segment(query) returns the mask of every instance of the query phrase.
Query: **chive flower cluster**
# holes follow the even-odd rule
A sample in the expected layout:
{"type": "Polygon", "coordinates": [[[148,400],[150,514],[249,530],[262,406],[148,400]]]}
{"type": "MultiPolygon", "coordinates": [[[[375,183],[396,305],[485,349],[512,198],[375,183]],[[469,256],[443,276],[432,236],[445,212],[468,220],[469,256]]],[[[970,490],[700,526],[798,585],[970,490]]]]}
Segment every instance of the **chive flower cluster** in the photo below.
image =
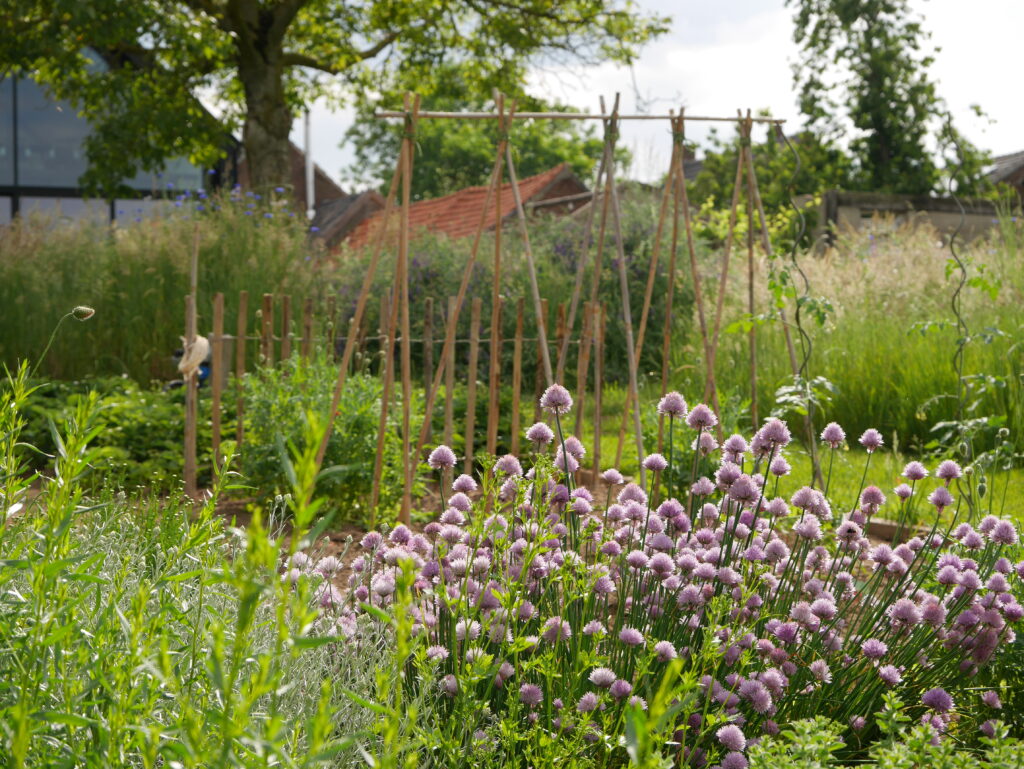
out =
{"type": "MultiPolygon", "coordinates": [[[[658,409],[690,435],[645,459],[651,485],[643,489],[612,468],[604,472],[599,497],[575,481],[584,446],[576,437],[564,437],[556,418],[572,407],[570,393],[556,386],[540,402],[556,419],[555,431],[542,422],[526,431],[533,450],[528,457],[502,456],[480,481],[463,474],[450,483],[441,516],[416,534],[404,526],[367,534],[342,586],[330,580],[342,565],[327,558],[315,563],[298,553],[284,576],[294,582],[311,573],[323,577],[315,593],[325,620],[343,637],[358,635],[360,622],[377,622],[366,608],[390,611],[399,600],[413,619],[413,640],[421,645],[405,674],[411,685],[430,689],[445,712],[480,714],[465,725],[468,734],[486,734],[498,717],[579,741],[580,749],[598,755],[618,744],[629,708],[645,708],[669,675],[679,704],[670,734],[680,764],[745,768],[747,746],[792,720],[820,714],[850,725],[851,734],[870,735],[885,692],[896,690],[941,737],[962,699],[956,690],[1009,641],[1024,612],[1011,590],[1024,573],[1017,532],[1012,522],[989,516],[976,524],[963,519],[954,492],[963,472],[952,461],[940,464],[928,489],[926,468],[914,462],[903,473],[913,486],[895,490],[896,505],[913,498],[926,510],[927,527],[898,545],[873,543],[865,533],[872,517],[892,503],[878,486],[864,486],[855,499],[831,500],[824,489],[793,485],[784,453],[792,438],[784,422],[769,418],[752,437],[731,436],[719,446],[711,434],[719,418],[703,403],[689,408],[680,395],[665,396],[658,409]],[[670,487],[672,465],[708,470],[677,490],[670,487]],[[407,596],[395,590],[404,572],[413,582],[407,596]]],[[[821,435],[827,451],[838,451],[847,437],[834,422],[821,435]]],[[[882,435],[870,429],[859,440],[871,454],[882,447],[882,435]]],[[[450,467],[455,457],[445,450],[432,455],[432,467],[450,467]]],[[[985,703],[998,708],[998,697],[990,692],[985,703]]]]}

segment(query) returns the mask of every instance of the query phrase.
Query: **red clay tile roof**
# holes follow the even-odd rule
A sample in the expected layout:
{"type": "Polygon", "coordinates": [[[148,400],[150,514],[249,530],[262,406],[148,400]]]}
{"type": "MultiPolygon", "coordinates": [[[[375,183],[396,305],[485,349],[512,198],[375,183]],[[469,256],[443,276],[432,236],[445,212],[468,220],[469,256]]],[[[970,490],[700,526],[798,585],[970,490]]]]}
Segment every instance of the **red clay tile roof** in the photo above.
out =
{"type": "MultiPolygon", "coordinates": [[[[486,185],[466,188],[443,197],[413,203],[410,207],[409,218],[410,232],[425,228],[433,232],[444,233],[453,239],[474,235],[478,227],[487,193],[486,185]]],[[[541,195],[564,174],[571,174],[567,164],[563,163],[541,174],[519,180],[520,195],[524,204],[541,195]]],[[[358,224],[347,239],[349,245],[357,248],[366,245],[379,231],[382,212],[378,212],[358,224]]],[[[512,216],[516,210],[510,182],[501,186],[501,219],[512,216]]],[[[485,229],[494,229],[497,197],[492,196],[486,215],[485,229]]],[[[398,209],[396,207],[390,229],[396,232],[398,209]]]]}

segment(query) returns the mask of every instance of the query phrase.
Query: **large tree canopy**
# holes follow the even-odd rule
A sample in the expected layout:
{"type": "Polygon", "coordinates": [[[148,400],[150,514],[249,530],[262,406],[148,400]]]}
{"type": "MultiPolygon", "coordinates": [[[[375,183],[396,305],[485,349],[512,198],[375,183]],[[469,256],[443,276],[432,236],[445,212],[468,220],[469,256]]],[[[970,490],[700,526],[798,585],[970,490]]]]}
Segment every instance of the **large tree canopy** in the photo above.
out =
{"type": "Polygon", "coordinates": [[[476,98],[484,98],[493,86],[515,90],[522,81],[528,63],[535,61],[589,63],[601,60],[632,61],[641,44],[666,30],[667,19],[640,14],[629,0],[213,0],[0,0],[0,68],[30,75],[79,108],[95,129],[86,147],[91,166],[82,184],[108,194],[138,169],[157,170],[165,159],[180,154],[208,164],[224,147],[223,128],[240,128],[255,187],[285,185],[289,177],[288,137],[294,115],[315,97],[366,102],[374,95],[417,86],[442,67],[458,67],[476,98]],[[206,96],[224,113],[215,119],[198,104],[196,95],[206,96]],[[83,49],[95,50],[109,66],[97,69],[83,49]]]}
{"type": "Polygon", "coordinates": [[[849,136],[847,144],[854,164],[851,180],[852,188],[919,195],[942,190],[943,167],[959,163],[953,140],[961,145],[964,163],[958,178],[961,191],[977,192],[983,178],[984,156],[960,135],[947,119],[948,110],[928,72],[934,57],[927,47],[928,34],[917,17],[911,14],[908,0],[786,0],[787,5],[795,7],[794,39],[801,48],[801,56],[794,66],[794,78],[808,127],[828,143],[849,136]]]}

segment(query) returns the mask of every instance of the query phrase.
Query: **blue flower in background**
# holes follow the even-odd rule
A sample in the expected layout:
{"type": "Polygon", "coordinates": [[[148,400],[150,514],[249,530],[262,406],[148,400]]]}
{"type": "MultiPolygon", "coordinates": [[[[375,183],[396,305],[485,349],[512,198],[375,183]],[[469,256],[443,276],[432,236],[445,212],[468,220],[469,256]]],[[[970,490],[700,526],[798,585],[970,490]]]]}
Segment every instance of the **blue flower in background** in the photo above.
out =
{"type": "Polygon", "coordinates": [[[281,193],[285,192],[285,188],[283,187],[275,187],[275,192],[281,193]]]}
{"type": "Polygon", "coordinates": [[[267,219],[273,218],[273,214],[269,212],[268,212],[264,214],[264,218],[269,218],[267,219]]]}
{"type": "Polygon", "coordinates": [[[310,229],[311,232],[319,232],[320,230],[320,228],[316,226],[311,226],[310,229]]]}

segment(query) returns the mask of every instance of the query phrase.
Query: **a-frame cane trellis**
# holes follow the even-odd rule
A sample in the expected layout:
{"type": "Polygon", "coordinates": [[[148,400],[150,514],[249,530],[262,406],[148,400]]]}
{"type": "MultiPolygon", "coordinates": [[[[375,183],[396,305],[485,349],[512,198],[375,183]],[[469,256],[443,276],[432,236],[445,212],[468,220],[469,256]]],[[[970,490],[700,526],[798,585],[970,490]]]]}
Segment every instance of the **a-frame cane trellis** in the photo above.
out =
{"type": "MultiPolygon", "coordinates": [[[[441,381],[450,377],[456,329],[493,200],[495,204],[495,266],[492,285],[491,336],[487,438],[487,449],[492,454],[497,444],[497,386],[500,376],[499,359],[501,304],[501,182],[506,165],[526,257],[544,381],[549,385],[564,380],[567,349],[578,313],[584,274],[592,241],[595,212],[600,208],[599,230],[593,264],[590,302],[584,305],[577,382],[584,381],[588,345],[603,346],[603,315],[597,302],[604,247],[610,221],[615,250],[629,365],[630,381],[616,459],[620,461],[628,417],[632,412],[638,460],[644,453],[639,413],[636,372],[641,356],[668,211],[672,209],[672,236],[668,268],[674,276],[680,236],[686,239],[706,369],[705,394],[718,409],[714,372],[725,285],[728,274],[742,180],[746,176],[749,239],[754,208],[760,216],[761,240],[767,254],[772,252],[749,146],[753,123],[782,124],[782,120],[738,115],[734,118],[675,115],[619,115],[617,96],[610,114],[601,100],[601,114],[516,112],[514,102],[506,112],[503,96],[495,94],[496,113],[460,113],[420,111],[418,98],[406,97],[403,112],[378,112],[378,118],[403,118],[406,130],[350,328],[358,330],[391,220],[399,183],[402,190],[399,227],[399,246],[387,327],[384,381],[372,503],[375,509],[382,468],[384,434],[394,376],[393,352],[399,327],[401,332],[402,426],[404,463],[401,520],[409,522],[413,473],[422,454],[441,381]],[[411,399],[408,288],[409,209],[416,123],[422,119],[495,119],[500,127],[495,157],[481,213],[456,298],[450,303],[440,361],[426,387],[424,420],[414,442],[409,408],[411,399]],[[581,253],[555,368],[551,366],[546,324],[526,218],[509,140],[510,131],[515,119],[598,119],[604,124],[605,141],[596,184],[586,222],[581,253]],[[614,159],[616,141],[621,120],[668,120],[673,138],[669,172],[662,198],[637,335],[634,340],[614,159]],[[684,172],[684,131],[686,122],[735,122],[741,132],[741,145],[713,327],[709,326],[699,272],[684,172]]],[[[358,335],[349,332],[342,359],[328,423],[317,459],[321,464],[358,335]]],[[[661,392],[667,390],[674,279],[669,281],[662,347],[661,392]]],[[[787,324],[779,310],[792,364],[797,365],[787,324]]],[[[748,280],[752,281],[753,247],[748,238],[748,280]]],[[[814,440],[808,419],[806,425],[813,458],[814,440]]],[[[755,374],[752,349],[752,379],[755,374]]],[[[748,291],[753,302],[752,283],[748,291]]]]}

